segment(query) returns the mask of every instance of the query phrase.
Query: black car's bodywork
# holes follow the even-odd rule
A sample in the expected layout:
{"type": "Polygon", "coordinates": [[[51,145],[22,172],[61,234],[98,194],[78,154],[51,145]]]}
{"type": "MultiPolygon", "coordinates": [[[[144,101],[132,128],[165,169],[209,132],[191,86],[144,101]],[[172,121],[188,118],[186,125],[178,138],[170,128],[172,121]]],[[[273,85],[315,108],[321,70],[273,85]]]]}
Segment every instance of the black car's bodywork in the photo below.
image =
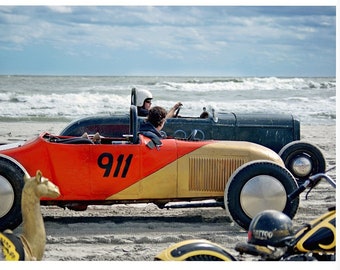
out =
{"type": "MultiPolygon", "coordinates": [[[[220,113],[217,115],[213,110],[207,118],[193,117],[179,117],[169,118],[164,126],[163,131],[168,137],[183,138],[188,138],[196,140],[222,140],[245,141],[253,142],[267,147],[273,150],[279,154],[285,162],[286,166],[299,181],[306,179],[309,175],[325,171],[325,160],[320,150],[315,146],[306,142],[300,142],[300,122],[293,115],[283,114],[250,114],[220,113]]],[[[121,137],[125,134],[129,134],[129,114],[124,115],[108,115],[104,116],[100,115],[87,117],[73,121],[62,131],[60,135],[65,135],[80,136],[86,132],[92,134],[99,132],[102,136],[121,137]]],[[[139,122],[145,119],[139,116],[139,122]]]]}
{"type": "MultiPolygon", "coordinates": [[[[196,128],[197,132],[196,139],[203,140],[224,140],[249,141],[263,145],[273,150],[278,153],[285,145],[293,141],[300,140],[300,122],[291,115],[275,115],[253,114],[245,114],[225,113],[215,117],[212,116],[204,119],[197,117],[187,117],[169,118],[164,126],[163,131],[167,136],[172,137],[187,138],[196,128]]],[[[129,114],[124,115],[93,116],[80,119],[72,122],[62,131],[60,135],[67,135],[80,136],[85,132],[90,134],[98,132],[103,136],[120,137],[129,133],[129,114]]]]}

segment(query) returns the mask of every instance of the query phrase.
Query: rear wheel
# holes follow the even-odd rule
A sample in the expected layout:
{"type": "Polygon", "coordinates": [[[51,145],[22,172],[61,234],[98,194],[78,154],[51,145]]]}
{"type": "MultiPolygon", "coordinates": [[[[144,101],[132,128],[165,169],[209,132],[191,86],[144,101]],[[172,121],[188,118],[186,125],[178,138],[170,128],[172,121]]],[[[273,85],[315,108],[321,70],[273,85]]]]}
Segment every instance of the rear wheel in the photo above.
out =
{"type": "Polygon", "coordinates": [[[304,182],[310,176],[319,173],[324,173],[326,166],[326,162],[324,157],[321,151],[315,146],[311,144],[304,142],[297,141],[293,141],[282,148],[279,153],[280,156],[284,162],[286,167],[293,175],[297,180],[299,184],[304,182]]]}
{"type": "Polygon", "coordinates": [[[24,184],[24,172],[17,166],[10,161],[2,158],[0,158],[0,231],[7,229],[14,229],[20,225],[22,221],[21,206],[21,197],[22,191],[24,184]]]}
{"type": "Polygon", "coordinates": [[[292,219],[296,213],[299,203],[299,198],[297,198],[291,202],[287,202],[287,196],[293,191],[298,188],[297,184],[294,178],[288,170],[274,163],[267,161],[254,161],[245,164],[238,168],[230,177],[225,189],[224,198],[225,206],[227,212],[238,225],[247,230],[252,219],[256,214],[264,210],[272,209],[280,211],[286,214],[292,219]]]}

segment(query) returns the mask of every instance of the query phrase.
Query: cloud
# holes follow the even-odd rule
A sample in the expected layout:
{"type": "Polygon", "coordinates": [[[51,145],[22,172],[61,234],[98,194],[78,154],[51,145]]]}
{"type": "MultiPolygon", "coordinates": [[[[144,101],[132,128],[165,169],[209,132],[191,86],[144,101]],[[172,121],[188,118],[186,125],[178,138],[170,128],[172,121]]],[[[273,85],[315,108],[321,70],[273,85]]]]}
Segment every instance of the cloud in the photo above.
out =
{"type": "MultiPolygon", "coordinates": [[[[207,63],[207,66],[217,66],[226,67],[226,62],[230,61],[236,64],[242,64],[236,59],[256,59],[276,63],[281,62],[287,59],[296,62],[307,60],[303,52],[307,48],[311,54],[316,53],[327,52],[327,60],[335,51],[335,7],[273,7],[193,6],[31,6],[0,7],[0,51],[23,51],[27,48],[34,46],[48,47],[52,50],[57,50],[59,55],[64,55],[72,60],[77,57],[106,59],[110,61],[124,58],[128,60],[130,55],[141,61],[147,59],[157,62],[164,62],[169,59],[168,66],[175,66],[175,63],[187,66],[207,63]]],[[[259,67],[264,64],[258,63],[259,67]]]]}
{"type": "Polygon", "coordinates": [[[61,13],[72,13],[72,7],[68,6],[48,6],[48,10],[49,8],[52,12],[61,13]]]}

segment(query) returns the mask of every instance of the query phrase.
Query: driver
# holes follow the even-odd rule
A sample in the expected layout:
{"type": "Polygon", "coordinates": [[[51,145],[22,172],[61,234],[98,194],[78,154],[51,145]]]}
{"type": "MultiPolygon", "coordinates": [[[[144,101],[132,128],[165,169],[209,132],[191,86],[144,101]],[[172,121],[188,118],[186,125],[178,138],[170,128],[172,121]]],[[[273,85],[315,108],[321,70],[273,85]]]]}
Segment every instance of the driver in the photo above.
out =
{"type": "Polygon", "coordinates": [[[140,89],[136,90],[136,103],[138,116],[147,116],[151,107],[151,101],[153,97],[150,91],[143,89],[140,89]]]}
{"type": "MultiPolygon", "coordinates": [[[[138,116],[146,116],[148,115],[151,108],[152,101],[151,103],[151,101],[153,97],[151,92],[149,90],[143,89],[136,89],[136,104],[137,108],[138,116]]],[[[166,114],[166,118],[171,118],[175,116],[176,109],[177,110],[182,104],[181,102],[177,102],[169,111],[167,115],[166,114]]]]}

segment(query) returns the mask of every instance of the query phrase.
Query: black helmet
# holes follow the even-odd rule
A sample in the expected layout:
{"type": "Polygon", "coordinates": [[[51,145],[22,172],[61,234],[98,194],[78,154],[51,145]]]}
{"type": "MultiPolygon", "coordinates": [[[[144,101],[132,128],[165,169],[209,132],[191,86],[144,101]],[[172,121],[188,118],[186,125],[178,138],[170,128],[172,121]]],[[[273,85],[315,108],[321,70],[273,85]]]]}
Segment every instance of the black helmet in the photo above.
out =
{"type": "Polygon", "coordinates": [[[249,227],[248,234],[248,243],[258,245],[265,246],[270,245],[268,246],[280,247],[284,246],[286,241],[294,238],[293,226],[292,221],[287,215],[279,211],[275,210],[265,210],[256,215],[252,220],[249,227]]]}

